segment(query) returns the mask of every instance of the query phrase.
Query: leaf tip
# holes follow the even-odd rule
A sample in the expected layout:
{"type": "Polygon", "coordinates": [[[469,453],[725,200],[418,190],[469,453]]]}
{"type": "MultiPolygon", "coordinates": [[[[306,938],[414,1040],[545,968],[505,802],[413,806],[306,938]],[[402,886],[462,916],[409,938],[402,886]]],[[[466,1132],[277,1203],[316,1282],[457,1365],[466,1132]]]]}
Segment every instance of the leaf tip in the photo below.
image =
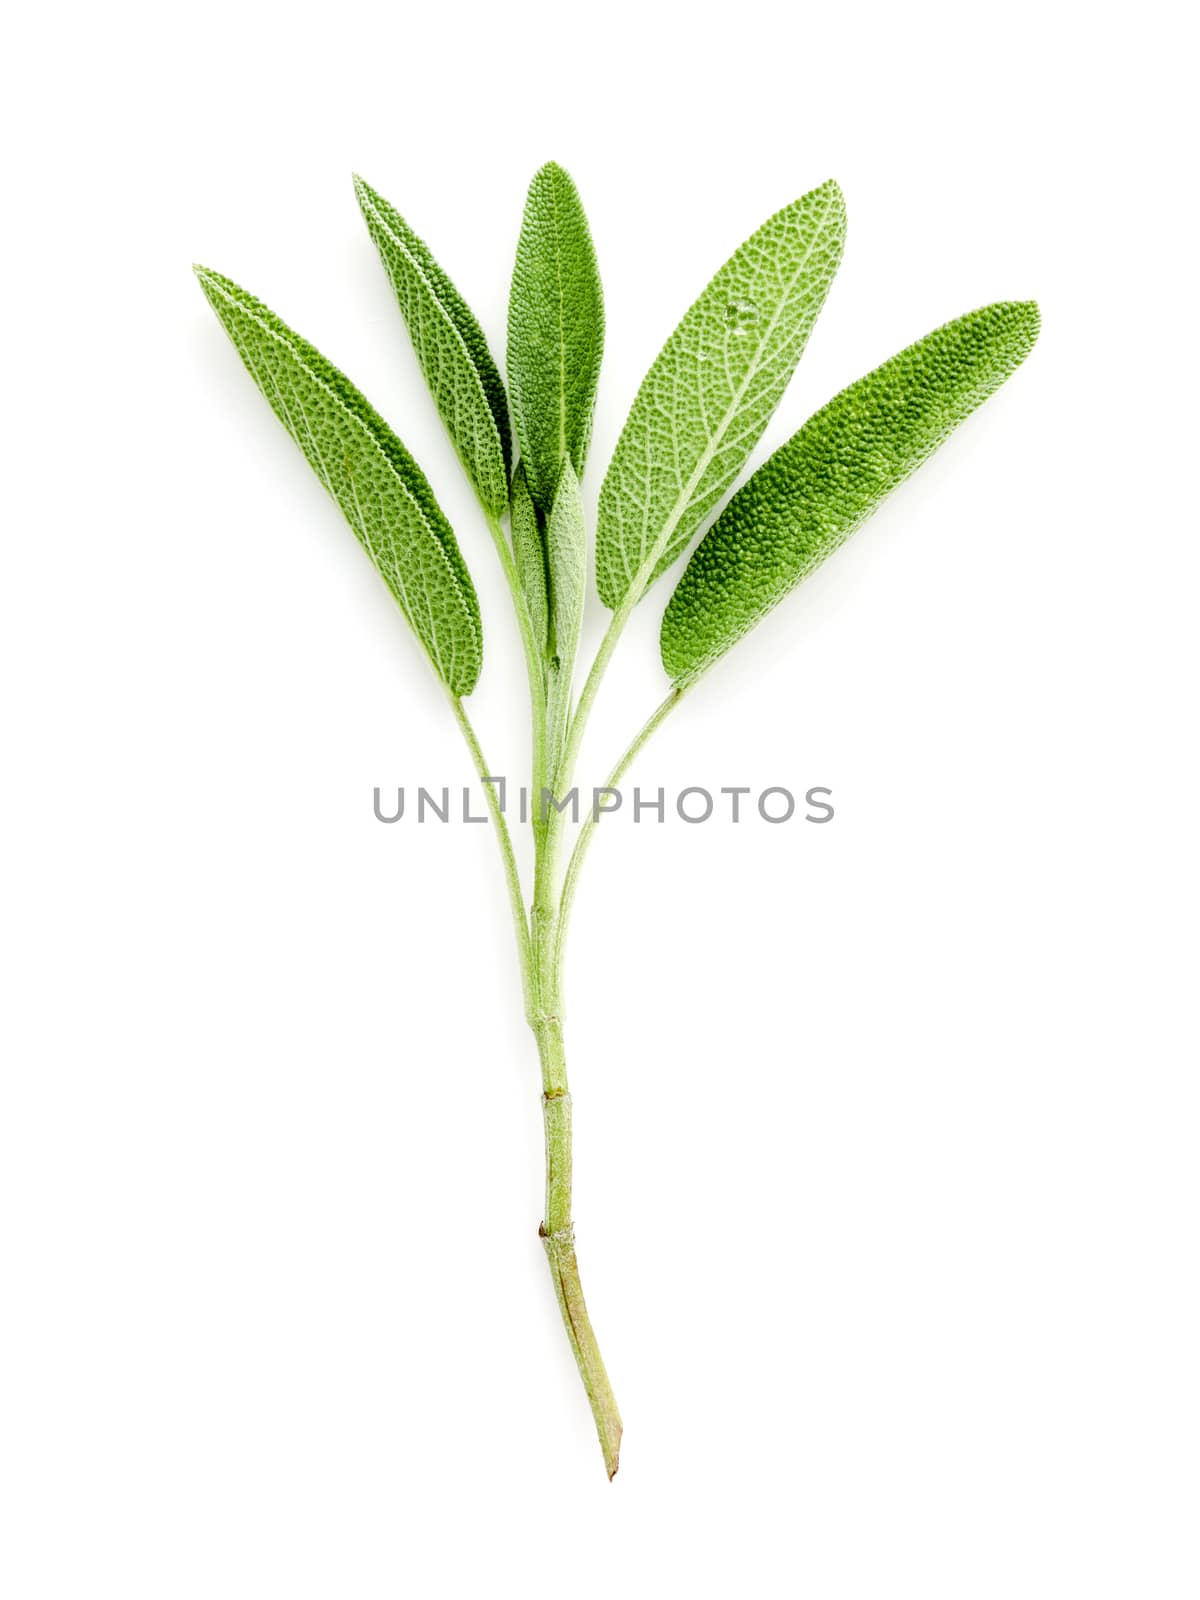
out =
{"type": "Polygon", "coordinates": [[[1023,348],[1021,354],[1021,359],[1028,355],[1036,343],[1041,330],[1041,315],[1039,303],[1033,299],[1013,303],[1013,311],[1020,331],[1023,348]]]}
{"type": "Polygon", "coordinates": [[[814,197],[823,197],[831,208],[844,218],[846,209],[844,192],[836,179],[830,178],[813,190],[814,197]]]}
{"type": "Polygon", "coordinates": [[[537,171],[531,181],[531,188],[544,182],[563,184],[572,194],[577,194],[576,186],[568,170],[560,163],[554,160],[547,160],[537,171]]]}
{"type": "Polygon", "coordinates": [[[788,224],[804,229],[814,226],[831,236],[834,249],[839,256],[844,243],[847,221],[845,196],[838,182],[831,178],[800,196],[782,209],[774,220],[785,220],[788,224]]]}
{"type": "Polygon", "coordinates": [[[1035,300],[998,302],[984,311],[990,313],[993,326],[1003,330],[1003,334],[1014,357],[1013,366],[1019,364],[1030,353],[1038,338],[1041,325],[1040,305],[1035,300]]]}
{"type": "Polygon", "coordinates": [[[380,194],[356,171],[352,176],[355,194],[360,210],[370,229],[378,219],[378,214],[386,204],[380,194]]]}
{"type": "Polygon", "coordinates": [[[218,300],[227,290],[228,280],[214,270],[194,261],[191,267],[202,291],[214,309],[218,307],[218,300]]]}

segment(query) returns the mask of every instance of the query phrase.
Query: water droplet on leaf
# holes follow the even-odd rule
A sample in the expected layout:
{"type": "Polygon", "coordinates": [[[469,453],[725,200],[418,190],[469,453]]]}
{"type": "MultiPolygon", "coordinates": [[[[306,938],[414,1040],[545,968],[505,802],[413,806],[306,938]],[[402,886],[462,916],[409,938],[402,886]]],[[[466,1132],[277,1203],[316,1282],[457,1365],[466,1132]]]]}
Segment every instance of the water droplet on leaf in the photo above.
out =
{"type": "Polygon", "coordinates": [[[730,301],[725,310],[725,320],[727,328],[736,336],[745,336],[759,316],[758,307],[752,302],[746,300],[730,301]]]}

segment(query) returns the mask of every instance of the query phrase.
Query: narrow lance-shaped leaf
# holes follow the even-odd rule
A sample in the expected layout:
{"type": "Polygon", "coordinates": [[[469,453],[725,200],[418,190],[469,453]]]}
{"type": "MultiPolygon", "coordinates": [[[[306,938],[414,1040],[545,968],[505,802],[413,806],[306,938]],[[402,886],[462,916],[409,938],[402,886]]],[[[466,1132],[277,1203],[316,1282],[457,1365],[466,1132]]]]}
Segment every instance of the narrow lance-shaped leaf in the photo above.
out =
{"type": "Polygon", "coordinates": [[[503,383],[476,318],[426,245],[388,202],[356,175],[354,181],[359,204],[406,321],[423,373],[459,456],[486,510],[498,518],[507,506],[510,453],[508,410],[503,383]]]}
{"type": "Polygon", "coordinates": [[[480,613],[474,589],[451,529],[422,472],[383,419],[347,378],[260,302],[224,276],[198,266],[197,275],[207,297],[254,380],[339,506],[403,610],[440,677],[455,696],[469,695],[478,680],[482,656],[480,613]]]}
{"type": "Polygon", "coordinates": [[[551,644],[548,678],[548,705],[547,718],[551,738],[550,771],[556,767],[567,720],[572,672],[580,638],[586,587],[586,526],[579,481],[569,460],[565,463],[546,528],[546,547],[549,584],[551,644]]]}
{"type": "Polygon", "coordinates": [[[837,184],[828,182],[774,215],[725,263],[673,333],[644,380],[617,445],[600,494],[597,534],[597,578],[601,597],[611,609],[637,601],[648,586],[680,554],[734,480],[765,427],[795,369],[840,261],[845,232],[845,206],[837,184]]]}
{"type": "Polygon", "coordinates": [[[915,470],[970,413],[996,390],[1028,354],[1038,336],[1039,316],[1036,303],[998,303],[965,315],[928,335],[837,395],[770,458],[738,492],[697,547],[667,607],[661,629],[662,660],[669,675],[680,684],[694,679],[735,643],[860,526],[891,490],[915,470]]]}
{"type": "Polygon", "coordinates": [[[573,181],[565,170],[551,161],[535,174],[528,192],[512,280],[508,326],[508,374],[515,428],[533,499],[544,515],[550,512],[564,460],[568,459],[581,478],[589,441],[603,345],[604,319],[602,292],[594,248],[583,207],[573,181]]]}
{"type": "Polygon", "coordinates": [[[528,611],[535,640],[544,655],[549,644],[549,615],[547,591],[546,553],[535,507],[529,492],[523,462],[519,462],[513,474],[511,493],[511,528],[514,559],[518,580],[528,611]]]}

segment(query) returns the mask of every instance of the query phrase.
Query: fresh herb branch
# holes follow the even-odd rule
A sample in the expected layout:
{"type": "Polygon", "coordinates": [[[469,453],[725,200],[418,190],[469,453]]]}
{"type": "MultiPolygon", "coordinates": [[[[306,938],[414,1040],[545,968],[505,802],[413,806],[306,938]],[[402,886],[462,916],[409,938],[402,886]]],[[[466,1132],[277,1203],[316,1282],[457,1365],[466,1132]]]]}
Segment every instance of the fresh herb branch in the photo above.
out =
{"type": "MultiPolygon", "coordinates": [[[[256,299],[216,272],[196,268],[202,287],[254,380],[341,509],[400,606],[443,685],[486,796],[511,900],[526,1014],[540,1053],[547,1188],[541,1234],[563,1320],[593,1412],[609,1478],[617,1471],[622,1423],[583,1298],[573,1234],[571,1108],[563,1032],[563,971],[569,915],[597,818],[587,813],[565,864],[564,816],[586,727],[604,676],[626,626],[649,588],[687,549],[732,488],[792,376],[840,262],[846,226],[842,192],[830,181],[773,215],[721,268],[666,342],[639,390],[601,486],[595,540],[596,586],[612,616],[576,699],[572,693],[586,592],[587,528],[581,491],[604,338],[603,300],[594,247],[578,193],[564,169],[549,162],[531,182],[518,242],[509,306],[506,386],[480,326],[429,248],[382,197],[356,177],[359,205],[409,329],[424,376],[481,506],[513,602],[526,665],[531,708],[534,875],[528,909],[506,816],[464,700],[476,686],[482,663],[482,627],[476,593],[456,539],[423,474],[391,429],[348,379],[256,299]]],[[[1025,359],[1038,334],[1038,310],[1032,302],[1003,302],[969,313],[931,333],[835,396],[729,498],[695,547],[661,619],[661,655],[671,686],[612,769],[607,785],[615,789],[646,741],[709,669],[853,531],[1025,359]]]]}

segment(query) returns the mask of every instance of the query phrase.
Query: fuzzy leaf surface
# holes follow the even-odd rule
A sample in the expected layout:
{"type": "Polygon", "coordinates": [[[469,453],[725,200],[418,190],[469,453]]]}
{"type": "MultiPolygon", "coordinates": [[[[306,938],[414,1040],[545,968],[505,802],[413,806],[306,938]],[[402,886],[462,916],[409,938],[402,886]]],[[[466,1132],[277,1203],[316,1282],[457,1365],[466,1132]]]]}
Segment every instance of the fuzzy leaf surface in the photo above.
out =
{"type": "Polygon", "coordinates": [[[508,410],[503,383],[478,322],[429,249],[393,207],[359,177],[354,178],[359,205],[405,318],[422,371],[458,454],[486,510],[499,517],[507,506],[510,445],[508,410]]]}
{"type": "Polygon", "coordinates": [[[765,427],[795,369],[840,262],[845,232],[845,205],[837,184],[828,182],[775,214],[726,262],[681,321],[646,375],[619,439],[600,494],[597,536],[597,579],[602,600],[614,611],[632,594],[635,600],[680,554],[736,477],[765,427]]]}
{"type": "Polygon", "coordinates": [[[544,656],[549,644],[549,614],[545,549],[536,511],[528,487],[523,462],[519,462],[513,474],[511,493],[511,532],[514,561],[520,586],[528,609],[534,636],[544,656]]]}
{"type": "Polygon", "coordinates": [[[929,334],[838,394],[769,459],[737,493],[696,548],[665,611],[661,632],[662,663],[677,683],[688,683],[719,658],[861,525],[891,490],[909,476],[971,412],[997,389],[1029,353],[1038,335],[1039,313],[1033,302],[1008,302],[976,310],[929,334]]]}
{"type": "Polygon", "coordinates": [[[553,652],[566,664],[573,662],[580,637],[586,585],[586,527],[580,485],[571,463],[566,461],[546,528],[546,542],[553,652]]]}
{"type": "Polygon", "coordinates": [[[477,683],[482,661],[481,622],[476,594],[452,530],[419,467],[384,420],[342,373],[259,301],[221,274],[197,267],[200,285],[252,377],[343,513],[395,597],[442,680],[455,695],[468,695],[477,683]]]}
{"type": "Polygon", "coordinates": [[[564,460],[569,459],[577,476],[582,476],[589,440],[603,347],[604,325],[603,297],[594,247],[583,207],[571,177],[553,161],[536,172],[528,192],[512,280],[508,325],[508,375],[515,428],[533,499],[544,515],[550,512],[564,460]]]}
{"type": "Polygon", "coordinates": [[[586,523],[579,482],[569,459],[564,465],[546,528],[546,546],[550,607],[551,651],[547,683],[551,770],[556,766],[567,722],[572,672],[580,638],[586,589],[586,523]]]}

